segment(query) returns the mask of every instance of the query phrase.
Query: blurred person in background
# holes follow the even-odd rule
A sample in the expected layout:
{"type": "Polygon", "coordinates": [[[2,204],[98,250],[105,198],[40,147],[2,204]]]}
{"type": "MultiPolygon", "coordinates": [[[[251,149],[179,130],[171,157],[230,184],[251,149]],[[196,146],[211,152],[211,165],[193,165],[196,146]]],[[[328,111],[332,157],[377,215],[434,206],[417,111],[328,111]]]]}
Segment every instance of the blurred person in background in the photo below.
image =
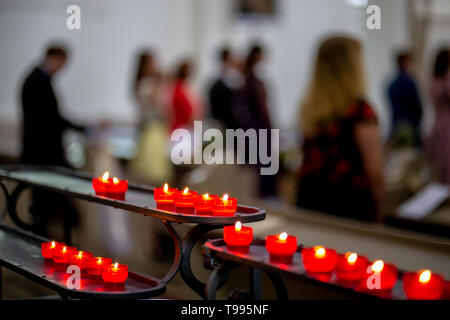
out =
{"type": "Polygon", "coordinates": [[[219,56],[221,65],[219,77],[214,81],[209,91],[210,108],[212,117],[218,120],[227,128],[233,129],[236,128],[236,122],[233,109],[235,100],[236,90],[242,83],[243,79],[236,67],[236,62],[228,48],[223,48],[220,52],[219,56]]]}
{"type": "MultiPolygon", "coordinates": [[[[272,126],[267,104],[267,94],[266,87],[263,80],[258,75],[257,69],[264,56],[264,49],[259,45],[253,45],[250,49],[245,59],[242,72],[244,79],[243,85],[238,92],[236,111],[240,116],[236,118],[238,127],[245,130],[252,129],[258,130],[263,129],[267,129],[267,153],[271,154],[271,132],[272,126]]],[[[275,199],[277,195],[277,175],[261,175],[259,169],[261,165],[259,164],[254,168],[258,169],[259,182],[258,195],[265,198],[271,198],[275,199]]],[[[248,157],[249,148],[247,148],[246,156],[248,157]]]]}
{"type": "Polygon", "coordinates": [[[431,97],[435,112],[435,118],[433,127],[429,135],[426,140],[426,145],[429,153],[435,163],[440,170],[441,177],[441,181],[450,185],[450,63],[450,49],[443,49],[438,52],[435,59],[433,71],[433,76],[431,88],[431,97]]]}
{"type": "Polygon", "coordinates": [[[375,221],[379,213],[384,191],[383,166],[383,152],[377,118],[371,106],[364,100],[366,96],[365,77],[362,59],[362,47],[358,40],[344,36],[332,36],[321,43],[317,55],[309,89],[301,105],[300,120],[303,136],[303,161],[299,173],[299,179],[297,203],[300,207],[342,216],[369,221],[375,221]]]}
{"type": "MultiPolygon", "coordinates": [[[[54,77],[63,67],[66,63],[67,57],[67,50],[62,45],[50,45],[40,65],[34,68],[32,72],[27,76],[23,84],[21,93],[22,115],[23,120],[22,127],[22,150],[21,161],[26,164],[45,165],[52,165],[70,167],[66,159],[62,141],[65,130],[70,129],[82,131],[84,127],[73,123],[62,116],[59,111],[58,101],[52,86],[52,81],[54,77]]],[[[70,243],[69,235],[70,226],[76,223],[76,213],[64,196],[40,190],[33,190],[33,203],[30,209],[36,227],[34,231],[41,234],[46,235],[45,226],[49,218],[58,214],[64,214],[66,241],[70,243]]]]}
{"type": "Polygon", "coordinates": [[[391,107],[392,121],[391,140],[394,146],[399,145],[404,145],[416,147],[421,146],[421,141],[420,126],[422,115],[422,105],[418,89],[415,81],[413,77],[414,71],[414,59],[411,53],[405,51],[398,54],[396,59],[397,65],[397,74],[388,87],[388,96],[391,107]]]}

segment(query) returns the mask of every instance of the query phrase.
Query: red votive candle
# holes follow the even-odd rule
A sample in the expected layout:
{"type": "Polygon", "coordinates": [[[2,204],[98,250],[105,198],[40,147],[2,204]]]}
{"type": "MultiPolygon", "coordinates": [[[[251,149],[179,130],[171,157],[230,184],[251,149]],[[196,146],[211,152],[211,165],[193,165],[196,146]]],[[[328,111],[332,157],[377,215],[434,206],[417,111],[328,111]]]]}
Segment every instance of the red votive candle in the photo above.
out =
{"type": "Polygon", "coordinates": [[[169,188],[168,184],[166,183],[165,183],[163,188],[155,188],[154,191],[154,198],[156,202],[157,206],[158,209],[167,210],[171,211],[174,210],[174,197],[178,190],[177,188],[169,188]]]}
{"type": "Polygon", "coordinates": [[[358,256],[357,253],[352,252],[348,252],[344,255],[341,254],[338,256],[338,260],[335,272],[338,279],[346,281],[356,281],[361,279],[365,276],[368,265],[369,267],[369,262],[367,258],[363,256],[358,256]]]}
{"type": "Polygon", "coordinates": [[[53,255],[53,259],[55,263],[65,264],[69,263],[69,260],[72,255],[76,252],[76,248],[75,247],[67,246],[63,246],[59,248],[57,249],[59,250],[54,251],[53,255]]]}
{"type": "Polygon", "coordinates": [[[87,268],[87,264],[90,258],[92,258],[92,254],[91,252],[81,251],[76,251],[71,255],[69,259],[69,263],[72,265],[76,265],[80,267],[80,270],[84,270],[87,268]]]}
{"type": "Polygon", "coordinates": [[[235,198],[230,198],[227,193],[221,198],[217,198],[214,200],[214,204],[212,210],[213,215],[216,216],[234,216],[235,213],[237,209],[237,199],[235,198]]]}
{"type": "Polygon", "coordinates": [[[312,248],[302,248],[302,257],[304,266],[306,271],[311,272],[317,272],[322,273],[329,272],[333,271],[336,265],[337,261],[337,252],[333,249],[325,248],[321,246],[316,246],[312,248]]]}
{"type": "Polygon", "coordinates": [[[212,213],[212,209],[214,205],[214,201],[218,198],[216,195],[209,195],[207,192],[206,194],[200,195],[196,195],[194,198],[194,205],[195,211],[197,215],[211,215],[212,213]]]}
{"type": "Polygon", "coordinates": [[[362,287],[367,290],[382,290],[386,291],[392,289],[396,282],[398,277],[398,271],[397,267],[391,264],[387,264],[382,260],[376,260],[367,268],[365,277],[363,279],[362,287]]]}
{"type": "Polygon", "coordinates": [[[444,291],[444,280],[442,276],[434,274],[432,274],[430,270],[426,269],[427,270],[421,270],[417,272],[408,272],[404,274],[403,279],[403,284],[406,295],[408,299],[431,300],[441,299],[443,295],[444,291]]]}
{"type": "Polygon", "coordinates": [[[102,275],[102,271],[105,266],[112,264],[112,260],[111,258],[97,257],[91,257],[88,261],[87,266],[87,270],[88,274],[97,276],[101,276],[102,275]]]}
{"type": "Polygon", "coordinates": [[[124,198],[124,196],[128,188],[128,182],[125,180],[120,180],[115,177],[111,178],[109,173],[107,170],[101,177],[97,177],[92,179],[92,184],[94,189],[96,193],[100,195],[104,195],[120,199],[124,198]]]}
{"type": "Polygon", "coordinates": [[[53,257],[54,252],[62,248],[65,244],[61,242],[58,242],[53,241],[49,242],[41,243],[41,252],[43,257],[48,259],[52,259],[53,257]]]}
{"type": "Polygon", "coordinates": [[[234,226],[225,226],[223,236],[224,234],[224,240],[229,250],[242,252],[243,253],[248,253],[250,244],[253,240],[253,231],[251,227],[242,226],[241,222],[238,220],[234,226]]]}
{"type": "Polygon", "coordinates": [[[180,213],[189,214],[193,214],[195,213],[194,204],[194,198],[197,194],[197,192],[196,191],[192,191],[187,187],[182,191],[178,191],[175,195],[174,201],[175,205],[176,212],[180,213]]]}
{"type": "Polygon", "coordinates": [[[266,236],[265,244],[266,248],[269,253],[271,262],[282,263],[288,263],[286,264],[292,263],[294,253],[297,249],[297,237],[289,235],[285,232],[277,235],[272,235],[266,236]]]}
{"type": "Polygon", "coordinates": [[[116,262],[115,264],[111,264],[105,265],[103,269],[102,270],[102,278],[105,282],[110,283],[124,283],[128,277],[128,266],[124,264],[119,264],[116,262]]]}

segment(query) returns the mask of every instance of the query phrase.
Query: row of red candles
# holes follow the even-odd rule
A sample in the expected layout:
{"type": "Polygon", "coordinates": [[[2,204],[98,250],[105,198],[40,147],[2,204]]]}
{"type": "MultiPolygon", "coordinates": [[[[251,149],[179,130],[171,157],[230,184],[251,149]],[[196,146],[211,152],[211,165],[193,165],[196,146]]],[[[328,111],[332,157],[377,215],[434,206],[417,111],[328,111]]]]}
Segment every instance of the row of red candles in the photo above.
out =
{"type": "MultiPolygon", "coordinates": [[[[398,270],[395,265],[384,263],[383,259],[371,262],[365,257],[353,252],[348,252],[344,254],[339,254],[333,249],[318,246],[309,248],[302,248],[302,259],[304,267],[307,272],[317,274],[334,272],[339,280],[361,284],[363,289],[391,290],[398,278],[398,270]],[[380,282],[379,287],[367,288],[369,276],[373,278],[373,275],[379,275],[380,282]]],[[[403,276],[403,283],[406,295],[410,299],[441,299],[444,292],[444,280],[442,276],[433,273],[427,269],[414,272],[406,272],[403,276]]],[[[283,232],[279,234],[266,236],[265,249],[269,252],[270,262],[292,264],[293,256],[298,247],[296,237],[283,232]]],[[[247,254],[253,239],[253,231],[251,227],[243,226],[239,221],[233,226],[224,226],[224,240],[227,245],[228,250],[247,254]]]]}
{"type": "Polygon", "coordinates": [[[54,262],[60,265],[77,265],[82,273],[86,273],[92,276],[101,277],[105,283],[124,283],[128,277],[128,266],[123,264],[113,263],[111,258],[97,257],[93,257],[92,252],[82,251],[77,251],[76,247],[66,246],[64,243],[52,241],[50,242],[41,243],[41,250],[42,256],[46,259],[50,259],[54,262]]]}
{"type": "MultiPolygon", "coordinates": [[[[170,211],[175,211],[179,213],[203,215],[224,216],[233,216],[237,209],[237,199],[229,197],[227,193],[221,197],[215,195],[211,195],[207,193],[201,195],[196,192],[191,190],[187,187],[182,190],[175,188],[169,188],[167,183],[161,188],[155,188],[154,193],[154,197],[158,209],[170,211]]],[[[115,177],[111,177],[107,170],[101,177],[93,178],[92,182],[93,187],[97,194],[111,196],[117,198],[123,198],[128,188],[128,182],[125,180],[120,180],[115,177]]]]}

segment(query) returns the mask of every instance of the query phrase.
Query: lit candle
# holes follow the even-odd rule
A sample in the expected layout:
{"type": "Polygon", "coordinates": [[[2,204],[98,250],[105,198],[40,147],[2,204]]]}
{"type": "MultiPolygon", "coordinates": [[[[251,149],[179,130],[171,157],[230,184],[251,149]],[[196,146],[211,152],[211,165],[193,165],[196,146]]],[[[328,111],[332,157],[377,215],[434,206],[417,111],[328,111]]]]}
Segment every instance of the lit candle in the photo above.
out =
{"type": "Polygon", "coordinates": [[[251,227],[242,226],[241,222],[237,221],[234,226],[224,226],[224,240],[229,250],[242,252],[243,253],[249,253],[249,247],[253,239],[253,231],[251,227]]]}
{"type": "Polygon", "coordinates": [[[324,273],[333,271],[336,265],[337,261],[337,252],[333,249],[325,248],[321,246],[316,246],[312,248],[302,248],[302,258],[304,266],[306,271],[311,272],[315,272],[324,273]]]}
{"type": "Polygon", "coordinates": [[[187,187],[182,191],[180,191],[175,194],[174,202],[175,204],[176,212],[180,213],[189,214],[193,214],[195,213],[194,206],[194,198],[197,194],[197,192],[196,191],[192,191],[187,187]]]}
{"type": "Polygon", "coordinates": [[[367,258],[363,256],[358,256],[358,254],[354,252],[348,252],[344,255],[340,254],[338,258],[337,266],[335,271],[338,279],[346,281],[355,281],[359,280],[364,277],[368,266],[369,262],[367,258]]]}
{"type": "Polygon", "coordinates": [[[194,207],[197,215],[211,215],[212,213],[212,209],[214,205],[214,201],[218,198],[216,195],[210,195],[206,193],[202,195],[196,195],[194,198],[194,207]]]}
{"type": "Polygon", "coordinates": [[[52,259],[53,257],[54,252],[62,248],[65,244],[61,242],[58,242],[53,241],[49,242],[41,243],[41,252],[43,257],[47,259],[52,259]]]}
{"type": "Polygon", "coordinates": [[[107,170],[101,177],[97,177],[92,179],[92,184],[94,189],[97,194],[119,199],[124,199],[124,196],[128,188],[128,182],[125,180],[119,180],[118,178],[114,177],[111,178],[107,170]]]}
{"type": "Polygon", "coordinates": [[[293,259],[293,255],[297,248],[297,240],[295,236],[288,235],[285,231],[277,235],[272,235],[266,236],[265,245],[266,248],[269,253],[271,262],[282,263],[291,263],[293,259]]]}
{"type": "Polygon", "coordinates": [[[235,213],[237,209],[237,200],[238,199],[229,197],[228,194],[224,194],[222,198],[218,198],[214,200],[214,205],[212,209],[213,215],[216,216],[234,216],[235,213]]]}
{"type": "Polygon", "coordinates": [[[92,254],[91,252],[81,251],[76,251],[70,256],[69,261],[70,264],[79,266],[81,271],[83,271],[87,268],[87,264],[90,258],[92,258],[92,254]]]}
{"type": "Polygon", "coordinates": [[[69,260],[75,251],[76,253],[76,249],[75,247],[67,246],[63,246],[59,248],[57,249],[59,250],[54,251],[53,255],[53,259],[55,263],[65,264],[69,263],[69,260]]]}
{"type": "Polygon", "coordinates": [[[87,270],[88,274],[96,276],[101,276],[103,268],[107,265],[112,264],[112,260],[111,258],[97,257],[91,257],[88,261],[87,266],[87,270]]]}
{"type": "Polygon", "coordinates": [[[444,280],[442,276],[433,273],[427,269],[425,270],[421,270],[417,272],[406,272],[403,277],[403,284],[406,296],[410,299],[431,300],[441,299],[443,295],[444,291],[444,280]]]}
{"type": "Polygon", "coordinates": [[[177,188],[169,188],[168,184],[166,182],[163,187],[164,188],[155,188],[154,191],[154,198],[157,204],[157,208],[163,210],[170,210],[168,211],[174,210],[174,197],[178,190],[177,188]]]}
{"type": "Polygon", "coordinates": [[[394,265],[385,263],[383,260],[376,260],[367,268],[365,276],[362,283],[363,288],[371,290],[390,290],[395,284],[397,280],[398,274],[398,269],[394,265]]]}
{"type": "Polygon", "coordinates": [[[105,265],[105,266],[102,271],[102,279],[107,283],[124,283],[128,277],[128,266],[124,264],[119,264],[116,262],[115,264],[111,264],[105,265]]]}

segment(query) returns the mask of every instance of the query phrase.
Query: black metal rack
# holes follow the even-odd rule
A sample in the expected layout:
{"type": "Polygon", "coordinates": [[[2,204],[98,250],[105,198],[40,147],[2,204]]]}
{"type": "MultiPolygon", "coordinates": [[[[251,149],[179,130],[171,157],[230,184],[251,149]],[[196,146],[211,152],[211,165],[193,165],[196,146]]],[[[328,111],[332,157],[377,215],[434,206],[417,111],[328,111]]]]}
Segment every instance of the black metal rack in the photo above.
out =
{"type": "MultiPolygon", "coordinates": [[[[15,222],[22,228],[27,228],[26,224],[21,222],[16,211],[17,201],[21,193],[28,188],[37,188],[92,202],[126,210],[132,212],[161,219],[171,235],[175,248],[175,256],[171,268],[159,283],[164,285],[172,279],[178,271],[188,286],[202,297],[206,296],[206,284],[197,279],[192,272],[190,260],[192,250],[196,242],[206,233],[215,229],[221,228],[225,225],[232,225],[238,220],[244,223],[260,221],[266,217],[263,209],[238,204],[236,215],[231,217],[203,216],[191,214],[185,214],[157,209],[153,196],[154,188],[137,184],[129,183],[129,188],[123,201],[95,194],[91,182],[92,176],[87,174],[59,167],[26,165],[9,165],[0,167],[0,185],[7,199],[4,212],[8,212],[15,222]],[[172,222],[179,223],[191,223],[196,224],[182,239],[173,228],[172,222]],[[4,182],[5,180],[19,183],[10,195],[4,182]]],[[[3,262],[6,267],[10,267],[15,264],[3,262]]],[[[12,256],[10,261],[15,261],[12,256]]],[[[19,273],[19,269],[14,268],[19,273]]],[[[52,286],[54,284],[45,283],[52,286]]]]}

